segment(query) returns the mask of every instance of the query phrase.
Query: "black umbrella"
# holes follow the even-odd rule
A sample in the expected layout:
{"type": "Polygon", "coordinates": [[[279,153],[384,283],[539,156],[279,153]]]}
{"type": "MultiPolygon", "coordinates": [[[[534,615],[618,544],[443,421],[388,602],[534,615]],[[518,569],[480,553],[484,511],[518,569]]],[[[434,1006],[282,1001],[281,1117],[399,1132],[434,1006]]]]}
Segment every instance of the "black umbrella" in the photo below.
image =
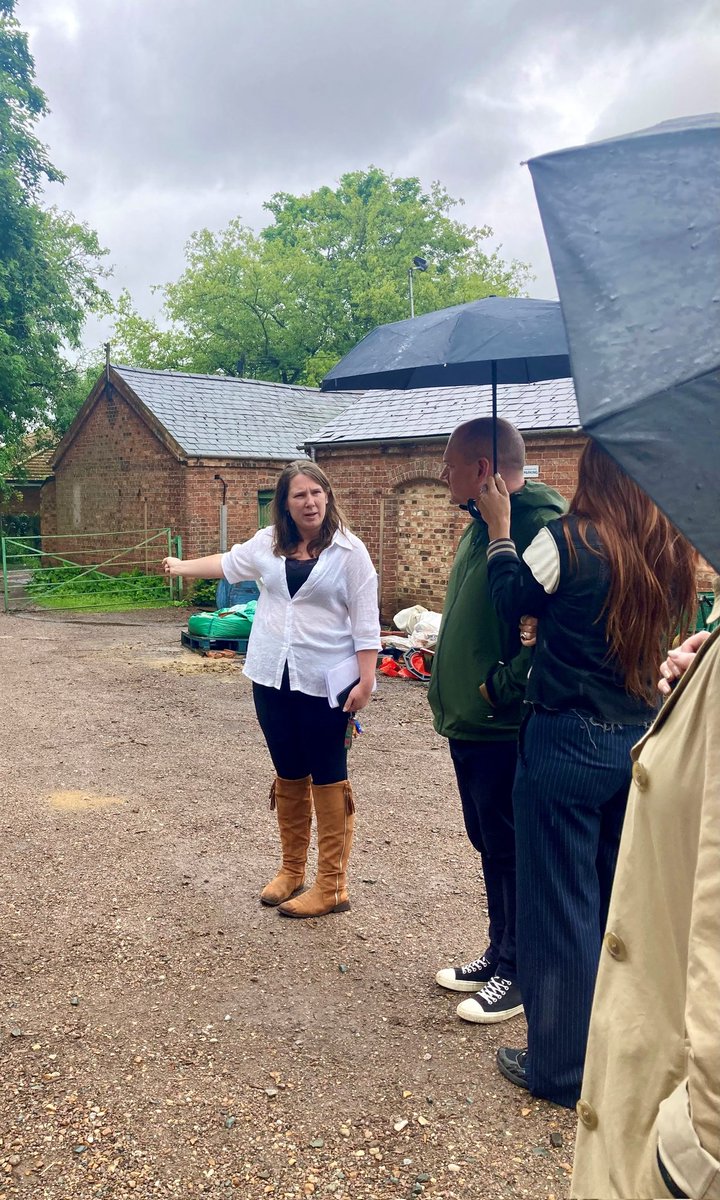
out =
{"type": "MultiPolygon", "coordinates": [[[[523,383],[569,377],[570,365],[560,305],[554,301],[493,296],[375,328],[326,375],[322,382],[322,390],[399,389],[492,384],[493,429],[497,414],[497,385],[523,383]]],[[[497,465],[496,438],[493,434],[493,468],[497,465]]]]}
{"type": "Polygon", "coordinates": [[[672,121],[626,136],[544,155],[529,162],[565,318],[575,387],[582,425],[633,478],[715,567],[720,570],[720,237],[720,116],[716,114],[672,121]]]}

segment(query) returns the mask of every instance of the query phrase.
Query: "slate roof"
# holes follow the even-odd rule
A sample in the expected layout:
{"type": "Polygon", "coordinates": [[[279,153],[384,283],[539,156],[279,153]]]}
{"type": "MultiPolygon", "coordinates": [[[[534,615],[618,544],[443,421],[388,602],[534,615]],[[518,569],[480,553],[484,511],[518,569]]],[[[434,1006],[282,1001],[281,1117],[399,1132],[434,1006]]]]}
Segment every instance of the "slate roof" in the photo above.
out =
{"type": "Polygon", "coordinates": [[[189,457],[253,458],[288,460],[299,456],[301,447],[314,432],[336,417],[353,398],[351,393],[323,393],[314,388],[212,375],[202,375],[114,366],[112,370],[126,383],[189,457]]]}
{"type": "MultiPolygon", "coordinates": [[[[307,446],[428,438],[448,436],[457,425],[472,418],[491,415],[491,387],[432,388],[403,391],[364,391],[306,441],[307,446]]],[[[505,418],[522,431],[549,431],[579,427],[579,419],[572,378],[530,384],[498,386],[498,415],[505,418]]]]}

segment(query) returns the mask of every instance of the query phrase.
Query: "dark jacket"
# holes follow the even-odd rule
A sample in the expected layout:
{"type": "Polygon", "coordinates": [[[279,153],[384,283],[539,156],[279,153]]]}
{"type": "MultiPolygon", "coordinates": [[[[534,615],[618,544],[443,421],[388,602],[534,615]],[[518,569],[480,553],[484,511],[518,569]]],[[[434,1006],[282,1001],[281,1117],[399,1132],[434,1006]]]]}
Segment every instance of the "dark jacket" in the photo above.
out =
{"type": "Polygon", "coordinates": [[[628,694],[620,664],[610,655],[605,612],[610,586],[610,569],[599,538],[591,524],[586,535],[592,550],[579,535],[577,517],[571,515],[547,525],[548,531],[558,549],[559,581],[556,590],[548,594],[512,549],[494,552],[488,565],[491,594],[496,607],[508,623],[513,623],[526,613],[539,617],[537,644],[526,696],[527,702],[550,711],[574,710],[601,722],[640,725],[653,720],[658,705],[651,708],[645,701],[628,694]],[[571,557],[564,531],[567,527],[575,552],[571,557]]]}
{"type": "MultiPolygon", "coordinates": [[[[449,581],[428,696],[436,731],[447,738],[476,741],[514,741],[523,715],[523,701],[532,652],[521,648],[517,623],[512,627],[498,618],[489,592],[487,559],[488,531],[484,522],[473,520],[461,537],[449,581]],[[486,682],[495,702],[490,705],[478,689],[486,682]]],[[[566,503],[557,492],[543,484],[530,481],[511,497],[511,534],[521,554],[538,531],[565,511],[566,503]]]]}

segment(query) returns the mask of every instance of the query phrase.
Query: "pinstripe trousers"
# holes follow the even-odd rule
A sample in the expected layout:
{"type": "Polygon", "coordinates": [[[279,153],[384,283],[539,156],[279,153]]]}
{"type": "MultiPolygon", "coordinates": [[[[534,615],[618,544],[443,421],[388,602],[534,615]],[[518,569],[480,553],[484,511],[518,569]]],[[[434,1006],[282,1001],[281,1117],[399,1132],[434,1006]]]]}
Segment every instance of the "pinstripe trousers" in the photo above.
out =
{"type": "Polygon", "coordinates": [[[630,750],[646,726],[604,725],[576,712],[552,713],[534,711],[521,732],[520,755],[513,794],[517,865],[517,952],[518,978],[528,1024],[527,1078],[532,1093],[572,1109],[579,1098],[593,993],[631,775],[630,750]]]}

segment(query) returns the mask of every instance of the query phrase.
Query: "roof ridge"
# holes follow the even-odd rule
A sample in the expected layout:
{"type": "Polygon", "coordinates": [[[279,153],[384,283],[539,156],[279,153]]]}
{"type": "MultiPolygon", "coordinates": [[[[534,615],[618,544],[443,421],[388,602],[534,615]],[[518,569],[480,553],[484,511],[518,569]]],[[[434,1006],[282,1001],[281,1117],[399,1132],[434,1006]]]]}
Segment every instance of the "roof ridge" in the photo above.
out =
{"type": "Polygon", "coordinates": [[[210,375],[178,371],[157,371],[152,369],[114,366],[115,378],[119,387],[137,398],[160,428],[173,439],[173,443],[189,456],[280,459],[286,461],[297,457],[300,446],[308,436],[352,403],[353,398],[299,385],[280,384],[269,380],[247,380],[242,377],[210,375]]]}
{"type": "Polygon", "coordinates": [[[178,370],[145,368],[120,364],[110,363],[111,368],[119,372],[130,371],[157,376],[171,376],[186,379],[199,379],[248,385],[267,386],[292,390],[310,391],[324,397],[328,394],[320,389],[307,384],[291,384],[268,380],[254,379],[223,374],[209,373],[187,372],[178,370]]]}

